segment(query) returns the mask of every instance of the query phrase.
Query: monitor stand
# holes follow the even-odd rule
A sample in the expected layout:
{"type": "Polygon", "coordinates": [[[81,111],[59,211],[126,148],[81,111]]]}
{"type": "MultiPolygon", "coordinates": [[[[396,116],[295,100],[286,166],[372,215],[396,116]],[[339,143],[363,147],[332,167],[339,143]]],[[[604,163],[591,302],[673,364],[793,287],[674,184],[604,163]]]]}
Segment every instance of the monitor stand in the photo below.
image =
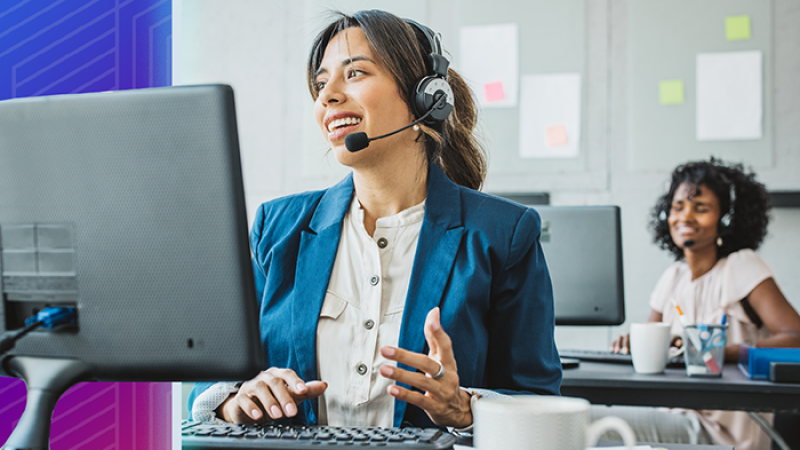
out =
{"type": "Polygon", "coordinates": [[[79,360],[17,356],[13,356],[4,360],[4,371],[24,380],[27,388],[27,398],[26,407],[22,416],[15,429],[4,446],[0,450],[49,450],[49,443],[50,428],[54,407],[59,397],[70,387],[76,383],[88,379],[90,374],[89,367],[79,360]]]}

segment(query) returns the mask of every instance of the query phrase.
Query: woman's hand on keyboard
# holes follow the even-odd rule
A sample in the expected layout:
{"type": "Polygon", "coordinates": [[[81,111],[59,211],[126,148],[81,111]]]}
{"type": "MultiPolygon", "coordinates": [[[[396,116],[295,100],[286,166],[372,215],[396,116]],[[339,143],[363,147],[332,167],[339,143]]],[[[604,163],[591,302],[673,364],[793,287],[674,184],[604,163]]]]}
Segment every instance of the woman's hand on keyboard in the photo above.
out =
{"type": "Polygon", "coordinates": [[[630,334],[625,334],[620,336],[615,340],[612,343],[608,351],[615,353],[619,353],[626,354],[630,353],[629,340],[630,334]]]}
{"type": "Polygon", "coordinates": [[[472,424],[472,412],[470,406],[470,394],[460,387],[456,363],[450,338],[440,325],[439,308],[434,308],[428,313],[424,327],[424,332],[430,351],[425,355],[394,347],[381,347],[381,354],[388,359],[419,369],[422,373],[409,371],[387,365],[381,366],[380,374],[385,377],[417,388],[426,393],[415,392],[397,385],[388,386],[388,393],[397,399],[416,405],[425,411],[434,423],[440,426],[465,427],[472,424]],[[444,367],[444,373],[438,378],[432,378],[440,372],[440,367],[444,367]]]}
{"type": "Polygon", "coordinates": [[[327,383],[322,381],[311,381],[307,383],[300,379],[292,369],[273,368],[262,372],[253,379],[243,383],[238,392],[223,403],[218,410],[225,421],[232,423],[246,424],[270,421],[284,417],[293,417],[298,413],[297,405],[304,400],[320,396],[327,388],[327,383]]]}

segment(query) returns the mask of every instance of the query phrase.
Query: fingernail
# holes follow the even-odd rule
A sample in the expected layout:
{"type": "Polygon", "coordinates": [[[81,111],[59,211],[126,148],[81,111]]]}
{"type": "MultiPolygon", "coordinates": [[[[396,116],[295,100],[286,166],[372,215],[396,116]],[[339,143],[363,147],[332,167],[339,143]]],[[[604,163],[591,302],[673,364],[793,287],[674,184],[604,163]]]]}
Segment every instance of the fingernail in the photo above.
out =
{"type": "Polygon", "coordinates": [[[292,417],[296,415],[297,413],[297,409],[295,405],[291,403],[285,405],[285,410],[288,417],[292,417]]]}
{"type": "Polygon", "coordinates": [[[397,395],[399,394],[399,390],[398,388],[394,386],[390,386],[388,390],[390,395],[397,395]]]}
{"type": "Polygon", "coordinates": [[[297,383],[296,386],[296,388],[298,392],[302,392],[306,390],[307,386],[303,383],[297,383]]]}
{"type": "Polygon", "coordinates": [[[431,327],[432,331],[437,331],[442,328],[438,320],[437,320],[433,322],[432,321],[431,327]]]}
{"type": "Polygon", "coordinates": [[[256,409],[254,409],[251,411],[251,415],[253,419],[258,419],[261,417],[261,413],[260,410],[256,409]]]}
{"type": "Polygon", "coordinates": [[[381,350],[382,354],[387,357],[391,357],[395,355],[395,349],[391,347],[383,347],[381,350]]]}
{"type": "Polygon", "coordinates": [[[386,377],[392,376],[393,370],[391,367],[384,365],[379,368],[379,370],[380,374],[386,377]]]}
{"type": "Polygon", "coordinates": [[[270,409],[272,416],[273,419],[277,419],[282,417],[282,413],[280,408],[278,406],[274,405],[270,409]]]}

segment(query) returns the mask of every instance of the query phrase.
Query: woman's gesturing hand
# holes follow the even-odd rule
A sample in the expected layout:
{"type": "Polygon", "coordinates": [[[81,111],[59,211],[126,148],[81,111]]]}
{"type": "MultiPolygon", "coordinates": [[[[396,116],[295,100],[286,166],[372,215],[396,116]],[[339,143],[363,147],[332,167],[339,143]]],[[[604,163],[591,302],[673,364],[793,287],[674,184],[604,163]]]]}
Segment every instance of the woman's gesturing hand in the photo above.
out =
{"type": "Polygon", "coordinates": [[[254,379],[244,382],[237,393],[228,399],[218,408],[217,412],[226,422],[244,424],[270,421],[284,417],[294,417],[298,411],[297,406],[302,400],[318,397],[327,389],[327,383],[322,381],[303,382],[293,370],[273,367],[258,374],[254,379]]]}
{"type": "Polygon", "coordinates": [[[460,387],[456,363],[450,338],[443,330],[440,323],[440,312],[438,307],[431,310],[427,315],[424,327],[424,333],[430,350],[427,356],[394,347],[381,347],[380,352],[386,358],[416,368],[424,373],[413,372],[386,365],[380,367],[380,374],[385,377],[421,389],[425,394],[394,385],[388,387],[388,393],[398,399],[416,405],[425,411],[435,424],[441,426],[464,427],[472,425],[472,412],[470,408],[470,394],[460,387]]]}

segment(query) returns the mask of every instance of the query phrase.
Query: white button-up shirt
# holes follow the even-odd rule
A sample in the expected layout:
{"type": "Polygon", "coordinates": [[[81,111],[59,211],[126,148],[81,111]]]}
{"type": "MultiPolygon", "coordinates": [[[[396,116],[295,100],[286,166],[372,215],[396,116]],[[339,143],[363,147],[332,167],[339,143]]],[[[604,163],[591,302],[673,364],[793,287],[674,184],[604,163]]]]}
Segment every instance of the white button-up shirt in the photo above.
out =
{"type": "Polygon", "coordinates": [[[317,331],[318,368],[320,379],[328,382],[328,388],[319,400],[319,423],[335,426],[393,426],[394,398],[387,393],[387,388],[394,382],[379,375],[379,367],[385,364],[396,366],[395,362],[384,359],[378,351],[382,346],[398,346],[401,322],[424,212],[424,202],[392,216],[378,219],[373,236],[369,236],[364,225],[364,212],[355,196],[350,209],[345,216],[339,245],[331,276],[319,319],[317,331]]]}

